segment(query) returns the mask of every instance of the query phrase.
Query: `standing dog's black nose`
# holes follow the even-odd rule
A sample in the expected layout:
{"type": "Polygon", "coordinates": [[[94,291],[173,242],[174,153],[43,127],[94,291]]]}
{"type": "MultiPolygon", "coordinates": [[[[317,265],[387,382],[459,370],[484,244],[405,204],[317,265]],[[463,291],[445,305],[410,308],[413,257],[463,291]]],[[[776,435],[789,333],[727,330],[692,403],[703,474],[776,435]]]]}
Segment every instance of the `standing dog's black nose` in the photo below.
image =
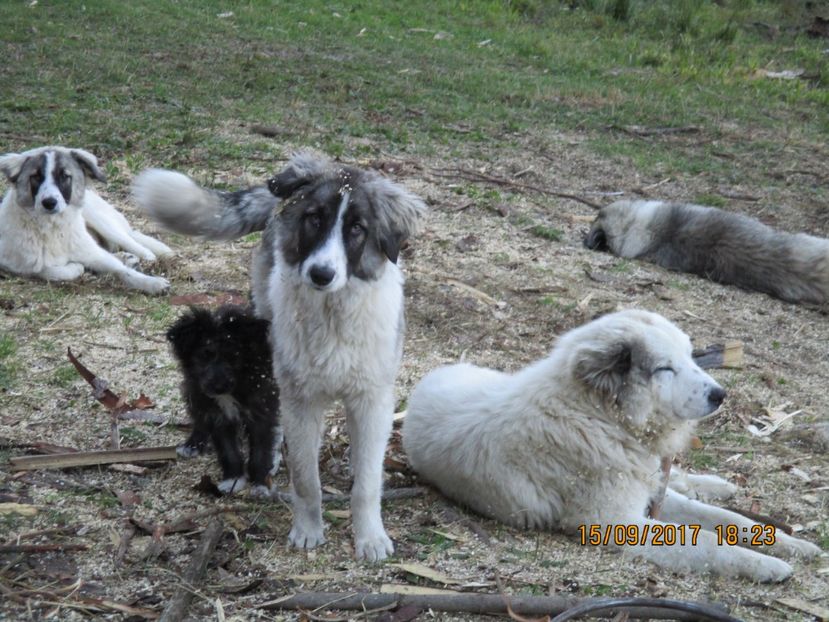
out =
{"type": "Polygon", "coordinates": [[[47,197],[42,200],[42,205],[47,211],[51,211],[55,209],[57,205],[57,199],[51,197],[47,197]]]}
{"type": "Polygon", "coordinates": [[[326,266],[313,266],[309,272],[309,276],[314,284],[320,287],[324,287],[332,282],[336,274],[335,270],[333,268],[326,266]]]}
{"type": "Polygon", "coordinates": [[[708,397],[709,402],[717,408],[721,405],[724,400],[726,396],[726,391],[720,387],[718,387],[713,389],[709,392],[708,397]]]}

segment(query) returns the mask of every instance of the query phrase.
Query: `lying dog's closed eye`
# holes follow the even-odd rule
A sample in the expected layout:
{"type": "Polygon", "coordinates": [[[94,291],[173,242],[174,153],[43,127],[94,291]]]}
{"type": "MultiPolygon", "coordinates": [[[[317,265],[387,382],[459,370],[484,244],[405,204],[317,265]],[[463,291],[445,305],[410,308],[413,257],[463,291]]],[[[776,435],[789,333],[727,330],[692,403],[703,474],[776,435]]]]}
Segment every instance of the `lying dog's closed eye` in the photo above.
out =
{"type": "Polygon", "coordinates": [[[90,231],[112,250],[120,248],[144,260],[153,261],[157,255],[167,255],[172,253],[166,245],[133,229],[124,217],[98,195],[88,184],[89,180],[105,181],[94,155],[83,150],[60,147],[42,147],[19,154],[13,153],[0,157],[0,168],[11,185],[0,206],[0,268],[22,275],[29,275],[56,281],[77,279],[88,268],[96,272],[117,274],[128,287],[155,294],[165,291],[169,285],[165,279],[145,275],[125,265],[96,242],[90,231]]]}
{"type": "Polygon", "coordinates": [[[278,425],[279,396],[276,384],[273,379],[267,322],[238,307],[226,306],[214,312],[204,309],[192,309],[168,329],[167,335],[184,377],[182,392],[194,427],[188,439],[178,447],[178,454],[184,457],[197,456],[211,440],[217,452],[223,478],[218,488],[225,493],[240,491],[250,481],[253,485],[251,494],[262,496],[269,494],[270,485],[269,478],[278,468],[281,457],[282,432],[278,425]],[[246,434],[249,450],[246,478],[240,437],[246,434]]]}

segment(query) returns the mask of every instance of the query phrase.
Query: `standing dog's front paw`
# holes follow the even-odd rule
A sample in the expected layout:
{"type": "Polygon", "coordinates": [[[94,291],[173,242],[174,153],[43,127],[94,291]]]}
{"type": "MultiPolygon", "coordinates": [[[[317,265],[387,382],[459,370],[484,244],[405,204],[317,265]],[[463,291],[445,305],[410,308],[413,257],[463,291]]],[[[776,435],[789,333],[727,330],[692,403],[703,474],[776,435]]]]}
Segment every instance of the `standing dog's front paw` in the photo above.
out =
{"type": "Polygon", "coordinates": [[[370,562],[380,561],[393,554],[394,550],[393,544],[391,540],[383,530],[368,537],[355,537],[355,554],[357,559],[364,559],[370,562]]]}
{"type": "Polygon", "coordinates": [[[183,458],[187,459],[199,456],[202,452],[198,446],[183,444],[176,447],[176,451],[177,455],[183,458]]]}
{"type": "Polygon", "coordinates": [[[243,476],[236,478],[229,478],[221,481],[217,486],[220,491],[224,494],[231,494],[243,490],[247,485],[247,478],[243,476]]]}
{"type": "Polygon", "coordinates": [[[300,525],[295,522],[289,534],[288,539],[289,546],[302,549],[312,549],[321,544],[325,543],[324,526],[314,527],[304,525],[300,525]]]}
{"type": "Polygon", "coordinates": [[[271,488],[262,484],[258,484],[251,487],[248,493],[250,497],[254,498],[263,499],[268,498],[272,496],[271,488]]]}

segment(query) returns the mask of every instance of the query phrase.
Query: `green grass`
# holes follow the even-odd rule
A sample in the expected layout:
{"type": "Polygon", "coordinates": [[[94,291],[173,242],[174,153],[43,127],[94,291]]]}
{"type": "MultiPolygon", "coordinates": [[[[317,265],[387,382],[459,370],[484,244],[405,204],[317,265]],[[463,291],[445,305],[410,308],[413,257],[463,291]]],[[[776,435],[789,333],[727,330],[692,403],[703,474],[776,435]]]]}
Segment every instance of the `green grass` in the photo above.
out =
{"type": "Polygon", "coordinates": [[[19,365],[13,358],[17,351],[17,345],[13,338],[9,335],[0,335],[0,390],[5,390],[9,389],[13,386],[18,370],[19,365]]]}
{"type": "MultiPolygon", "coordinates": [[[[21,0],[0,3],[4,58],[0,104],[0,130],[8,147],[24,148],[19,128],[35,127],[40,142],[80,143],[105,159],[124,158],[131,173],[151,164],[207,170],[267,162],[285,154],[282,141],[316,146],[335,155],[374,156],[386,150],[427,154],[444,147],[460,155],[514,145],[517,140],[548,130],[588,131],[591,145],[600,153],[627,157],[645,174],[708,173],[724,178],[740,178],[739,162],[715,156],[726,122],[739,140],[728,148],[738,157],[766,149],[765,157],[781,159],[786,145],[773,141],[763,144],[763,131],[784,131],[791,143],[824,144],[829,130],[829,75],[823,42],[796,34],[806,18],[796,2],[775,3],[747,0],[726,2],[618,0],[577,2],[480,0],[473,3],[327,2],[240,2],[231,4],[232,17],[218,18],[229,6],[217,0],[182,0],[178,2],[91,0],[84,3],[28,3],[21,0]],[[652,127],[693,125],[700,127],[705,141],[640,140],[609,128],[633,124],[652,127]],[[803,68],[810,79],[786,81],[756,78],[757,69],[803,68]],[[282,128],[278,139],[240,138],[254,122],[282,128]],[[757,23],[787,26],[772,40],[757,23]]],[[[115,185],[128,182],[113,174],[115,185]]]]}

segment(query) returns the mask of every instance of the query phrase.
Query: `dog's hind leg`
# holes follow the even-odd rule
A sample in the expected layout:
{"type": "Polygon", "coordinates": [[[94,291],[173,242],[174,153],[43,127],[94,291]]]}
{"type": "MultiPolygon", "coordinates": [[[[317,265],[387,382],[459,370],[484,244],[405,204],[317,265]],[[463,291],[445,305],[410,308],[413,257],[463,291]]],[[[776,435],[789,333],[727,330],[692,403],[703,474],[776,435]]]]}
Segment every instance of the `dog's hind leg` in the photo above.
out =
{"type": "Polygon", "coordinates": [[[289,545],[299,548],[308,549],[313,548],[325,542],[321,503],[321,488],[318,463],[324,421],[325,403],[304,399],[296,395],[287,387],[282,388],[281,401],[282,422],[288,449],[287,462],[291,477],[293,493],[293,523],[288,538],[289,545]]]}
{"type": "Polygon", "coordinates": [[[37,276],[49,281],[65,281],[74,280],[80,277],[84,271],[84,266],[76,262],[70,262],[60,266],[45,266],[37,276]]]}
{"type": "Polygon", "coordinates": [[[76,259],[95,272],[116,274],[128,287],[140,290],[150,294],[161,294],[169,289],[169,283],[165,278],[146,275],[127,267],[115,257],[97,245],[88,233],[84,233],[89,242],[81,246],[82,250],[75,250],[75,254],[80,255],[76,259]]]}
{"type": "Polygon", "coordinates": [[[142,233],[134,229],[130,229],[130,236],[137,242],[141,244],[160,257],[168,256],[173,254],[173,250],[162,242],[152,237],[142,233]]]}
{"type": "Polygon", "coordinates": [[[354,480],[351,497],[351,506],[355,539],[355,553],[357,558],[372,561],[382,560],[393,553],[393,545],[383,526],[380,505],[383,477],[383,464],[386,445],[391,431],[394,402],[392,389],[388,388],[346,400],[347,423],[351,447],[351,457],[354,480]]]}
{"type": "Polygon", "coordinates": [[[229,425],[217,425],[210,431],[222,472],[223,479],[218,485],[219,490],[226,494],[230,494],[240,491],[246,487],[248,481],[244,475],[244,458],[239,445],[238,427],[234,422],[229,425]]]}
{"type": "Polygon", "coordinates": [[[284,437],[282,425],[278,425],[273,427],[272,467],[269,474],[273,476],[277,474],[282,461],[282,448],[284,437]]]}
{"type": "Polygon", "coordinates": [[[773,534],[765,532],[763,526],[737,513],[690,499],[670,489],[666,494],[662,509],[662,517],[666,520],[689,524],[700,524],[703,529],[714,530],[719,526],[736,525],[738,532],[738,545],[749,547],[753,538],[762,543],[767,537],[774,540],[774,544],[762,547],[778,555],[810,558],[820,554],[821,549],[810,542],[789,536],[780,530],[774,530],[773,534]]]}
{"type": "Polygon", "coordinates": [[[156,255],[149,246],[143,244],[131,235],[132,230],[126,218],[96,193],[88,189],[84,196],[83,215],[85,224],[110,244],[134,254],[146,261],[155,261],[156,255]]]}

